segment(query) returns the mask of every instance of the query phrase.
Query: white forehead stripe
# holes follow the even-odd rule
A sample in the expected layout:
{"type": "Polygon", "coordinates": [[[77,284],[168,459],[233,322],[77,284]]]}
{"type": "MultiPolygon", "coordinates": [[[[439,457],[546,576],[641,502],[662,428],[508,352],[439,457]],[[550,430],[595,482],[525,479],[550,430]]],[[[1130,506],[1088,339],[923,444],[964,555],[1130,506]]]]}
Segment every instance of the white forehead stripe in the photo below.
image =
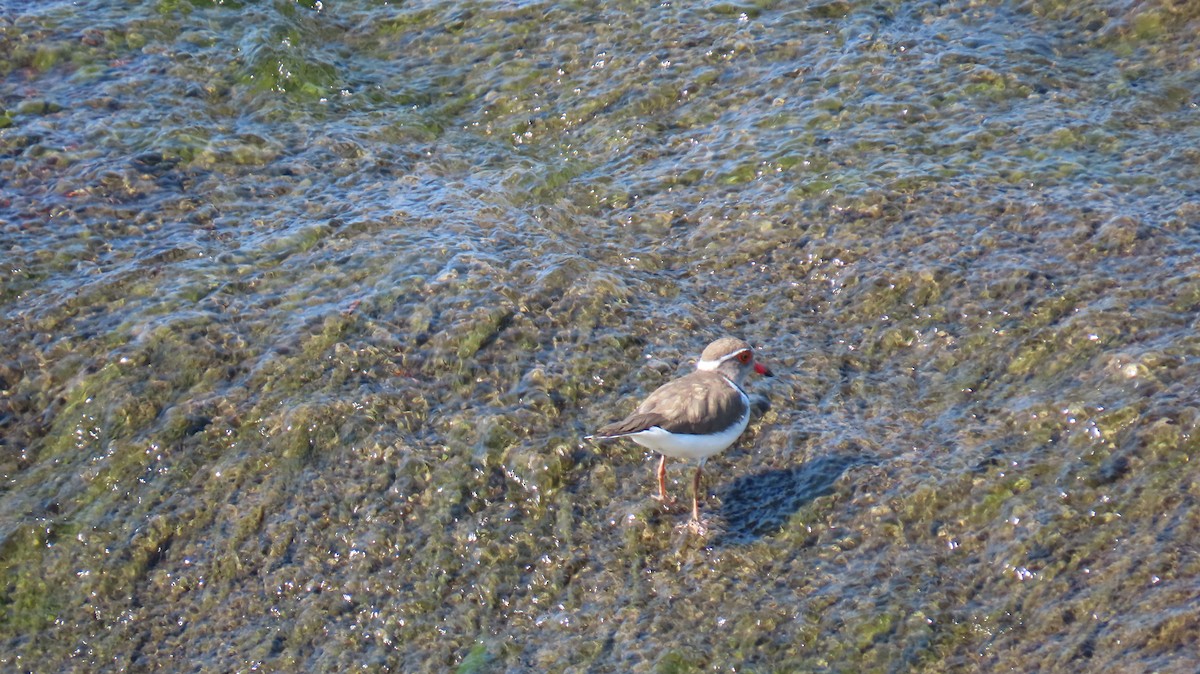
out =
{"type": "Polygon", "coordinates": [[[743,349],[724,356],[720,359],[716,361],[706,360],[702,360],[697,363],[696,369],[702,371],[711,371],[715,370],[723,363],[731,359],[735,358],[740,354],[750,350],[748,349],[743,349]]]}

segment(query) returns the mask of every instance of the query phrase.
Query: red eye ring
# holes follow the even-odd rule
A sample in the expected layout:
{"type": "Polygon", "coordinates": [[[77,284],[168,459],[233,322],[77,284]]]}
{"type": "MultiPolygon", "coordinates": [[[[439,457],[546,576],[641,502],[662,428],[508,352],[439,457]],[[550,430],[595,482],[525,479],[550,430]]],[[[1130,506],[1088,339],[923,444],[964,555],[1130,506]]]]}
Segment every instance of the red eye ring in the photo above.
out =
{"type": "Polygon", "coordinates": [[[748,350],[746,350],[741,352],[736,356],[740,363],[746,364],[750,363],[752,359],[752,353],[748,350]]]}

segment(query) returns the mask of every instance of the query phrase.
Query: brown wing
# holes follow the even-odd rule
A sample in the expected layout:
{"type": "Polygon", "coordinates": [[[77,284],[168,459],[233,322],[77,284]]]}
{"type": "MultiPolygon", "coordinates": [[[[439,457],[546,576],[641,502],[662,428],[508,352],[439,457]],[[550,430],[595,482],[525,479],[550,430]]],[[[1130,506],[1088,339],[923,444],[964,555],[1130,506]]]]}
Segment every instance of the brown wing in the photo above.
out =
{"type": "Polygon", "coordinates": [[[720,374],[708,371],[698,371],[668,383],[653,392],[627,421],[640,416],[655,416],[662,420],[656,425],[672,433],[693,434],[706,434],[726,430],[747,412],[747,404],[742,393],[720,374]]]}
{"type": "Polygon", "coordinates": [[[655,426],[662,427],[666,420],[659,414],[644,414],[636,412],[625,419],[605,426],[595,432],[596,437],[609,438],[641,432],[655,426]]]}

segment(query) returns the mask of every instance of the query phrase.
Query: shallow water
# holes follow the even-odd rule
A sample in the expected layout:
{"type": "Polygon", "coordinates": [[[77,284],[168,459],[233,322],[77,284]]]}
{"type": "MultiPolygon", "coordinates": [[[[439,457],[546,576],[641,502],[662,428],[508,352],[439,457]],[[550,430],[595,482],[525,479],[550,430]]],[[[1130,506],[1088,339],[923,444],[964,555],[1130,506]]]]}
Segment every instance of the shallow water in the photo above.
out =
{"type": "MultiPolygon", "coordinates": [[[[18,671],[976,671],[1193,671],[1198,587],[1196,425],[1200,138],[1197,10],[1169,3],[754,3],[271,3],[150,2],[0,3],[0,341],[0,665],[18,671]],[[582,437],[691,364],[705,344],[723,333],[750,339],[780,377],[748,383],[763,410],[738,445],[706,465],[706,533],[683,528],[687,515],[652,501],[654,458],[630,443],[588,444],[582,437]]],[[[691,468],[670,462],[671,491],[686,494],[691,468]]]]}

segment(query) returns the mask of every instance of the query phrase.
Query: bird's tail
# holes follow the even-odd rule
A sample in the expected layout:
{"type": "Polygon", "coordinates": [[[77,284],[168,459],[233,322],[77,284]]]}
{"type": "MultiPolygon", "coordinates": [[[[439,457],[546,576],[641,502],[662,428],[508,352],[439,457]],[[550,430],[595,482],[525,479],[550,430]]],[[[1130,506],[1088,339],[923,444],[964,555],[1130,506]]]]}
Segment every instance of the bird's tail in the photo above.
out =
{"type": "Polygon", "coordinates": [[[661,414],[645,413],[636,413],[623,420],[604,426],[597,430],[593,436],[588,436],[589,438],[610,439],[636,434],[666,423],[666,419],[661,414]]]}

